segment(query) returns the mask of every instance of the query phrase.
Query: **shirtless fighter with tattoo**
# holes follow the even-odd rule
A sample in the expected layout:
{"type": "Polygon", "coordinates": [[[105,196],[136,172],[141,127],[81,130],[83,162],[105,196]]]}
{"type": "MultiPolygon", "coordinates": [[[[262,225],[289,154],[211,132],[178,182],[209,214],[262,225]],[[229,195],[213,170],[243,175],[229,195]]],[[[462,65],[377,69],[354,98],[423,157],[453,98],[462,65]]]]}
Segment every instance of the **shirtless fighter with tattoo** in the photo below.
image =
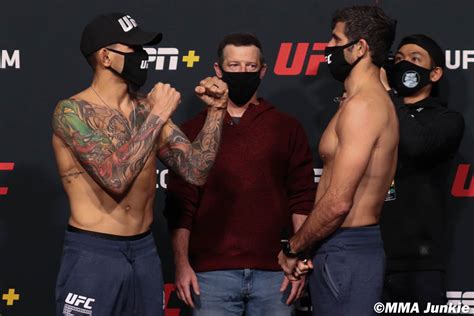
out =
{"type": "Polygon", "coordinates": [[[163,315],[163,281],[160,261],[150,228],[153,218],[153,204],[155,195],[157,158],[187,181],[196,185],[203,185],[213,164],[220,142],[222,125],[227,105],[227,85],[216,77],[203,80],[195,89],[196,95],[209,106],[206,121],[198,137],[191,143],[170,118],[180,102],[180,94],[168,84],[159,83],[144,97],[137,97],[136,90],[145,83],[148,57],[142,46],[157,44],[161,39],[161,33],[144,32],[128,14],[113,13],[99,16],[86,26],[82,34],[81,51],[93,68],[94,76],[90,87],[66,100],[60,101],[53,114],[53,143],[60,175],[70,203],[71,215],[65,237],[63,254],[56,290],[57,315],[163,315]]]}

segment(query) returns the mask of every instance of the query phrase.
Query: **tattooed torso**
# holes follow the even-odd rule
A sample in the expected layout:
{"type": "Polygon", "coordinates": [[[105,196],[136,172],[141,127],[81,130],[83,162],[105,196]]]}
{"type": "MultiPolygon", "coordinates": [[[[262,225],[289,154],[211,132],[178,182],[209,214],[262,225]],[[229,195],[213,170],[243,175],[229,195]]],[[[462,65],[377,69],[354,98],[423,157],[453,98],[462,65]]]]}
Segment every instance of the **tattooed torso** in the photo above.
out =
{"type": "Polygon", "coordinates": [[[160,158],[162,162],[189,182],[198,185],[204,184],[214,162],[220,142],[223,120],[226,112],[225,108],[209,108],[205,124],[192,144],[183,132],[164,114],[162,119],[158,116],[143,103],[138,103],[134,111],[130,110],[125,115],[117,109],[89,103],[79,99],[70,99],[59,102],[53,116],[53,144],[61,177],[71,205],[71,215],[70,224],[85,229],[123,235],[140,233],[147,229],[152,222],[153,204],[156,187],[156,156],[160,158]]]}
{"type": "Polygon", "coordinates": [[[132,136],[140,130],[149,114],[149,110],[145,104],[138,103],[135,109],[135,113],[130,112],[128,119],[118,110],[99,105],[91,104],[81,100],[69,99],[61,102],[56,109],[53,120],[55,132],[53,136],[53,144],[60,174],[64,188],[69,198],[71,209],[70,224],[85,229],[126,235],[140,233],[148,228],[152,221],[153,203],[156,189],[156,161],[154,144],[151,153],[138,160],[133,154],[145,149],[147,138],[133,148],[128,145],[132,136]],[[111,195],[93,173],[102,173],[102,177],[110,177],[110,185],[122,185],[126,173],[132,172],[135,167],[140,169],[128,189],[121,194],[111,195]],[[117,154],[113,165],[106,162],[117,149],[122,149],[121,154],[117,154]],[[129,163],[131,159],[137,159],[126,168],[125,163],[129,163]],[[124,168],[120,166],[120,160],[124,161],[124,168]],[[118,175],[113,173],[124,173],[118,175]]]}

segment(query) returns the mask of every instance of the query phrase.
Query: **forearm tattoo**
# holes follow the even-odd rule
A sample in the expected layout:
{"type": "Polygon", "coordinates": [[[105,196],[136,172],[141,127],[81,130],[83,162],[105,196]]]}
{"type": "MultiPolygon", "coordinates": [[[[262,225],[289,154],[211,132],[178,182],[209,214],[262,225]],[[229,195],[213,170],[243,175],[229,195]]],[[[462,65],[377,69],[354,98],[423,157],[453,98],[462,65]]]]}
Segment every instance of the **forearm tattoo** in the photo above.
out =
{"type": "Polygon", "coordinates": [[[181,130],[171,122],[170,126],[171,130],[166,136],[164,143],[167,144],[159,149],[159,156],[163,163],[180,175],[187,181],[193,184],[200,185],[204,184],[210,171],[216,157],[221,139],[223,121],[226,110],[215,110],[209,109],[205,124],[192,144],[181,130]]]}

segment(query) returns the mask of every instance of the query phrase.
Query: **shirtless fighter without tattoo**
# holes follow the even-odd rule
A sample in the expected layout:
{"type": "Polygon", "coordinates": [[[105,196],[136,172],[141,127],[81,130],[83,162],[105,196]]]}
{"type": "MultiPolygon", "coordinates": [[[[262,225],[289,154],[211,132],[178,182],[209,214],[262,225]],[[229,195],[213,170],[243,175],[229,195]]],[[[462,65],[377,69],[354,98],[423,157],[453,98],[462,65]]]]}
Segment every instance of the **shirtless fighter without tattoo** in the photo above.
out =
{"type": "Polygon", "coordinates": [[[144,32],[129,15],[116,13],[99,16],[86,26],[82,35],[81,50],[94,70],[94,76],[90,87],[66,100],[59,102],[53,116],[53,143],[60,175],[70,203],[71,214],[64,242],[64,248],[56,291],[57,315],[163,315],[163,281],[160,262],[150,228],[153,218],[153,205],[156,187],[156,164],[157,158],[187,181],[196,185],[203,185],[212,166],[220,143],[222,124],[227,104],[227,85],[216,77],[203,80],[195,89],[196,94],[209,106],[206,122],[197,138],[191,143],[170,118],[180,102],[180,94],[168,84],[159,83],[144,97],[137,97],[136,90],[145,83],[148,57],[142,46],[157,44],[161,39],[161,33],[144,32]]]}
{"type": "Polygon", "coordinates": [[[353,6],[336,11],[332,20],[332,36],[326,49],[326,56],[329,69],[334,78],[344,83],[345,95],[321,138],[319,152],[324,164],[324,170],[318,186],[314,208],[300,229],[286,244],[279,256],[281,266],[289,276],[298,277],[307,270],[307,266],[314,265],[314,270],[309,281],[314,315],[323,316],[365,316],[374,314],[374,304],[379,301],[382,291],[385,259],[380,230],[378,225],[381,209],[394,176],[397,162],[398,122],[395,109],[379,78],[380,67],[386,59],[394,37],[395,23],[377,6],[353,6]],[[302,251],[311,247],[317,248],[313,262],[297,261],[297,257],[301,257],[302,251]]]}

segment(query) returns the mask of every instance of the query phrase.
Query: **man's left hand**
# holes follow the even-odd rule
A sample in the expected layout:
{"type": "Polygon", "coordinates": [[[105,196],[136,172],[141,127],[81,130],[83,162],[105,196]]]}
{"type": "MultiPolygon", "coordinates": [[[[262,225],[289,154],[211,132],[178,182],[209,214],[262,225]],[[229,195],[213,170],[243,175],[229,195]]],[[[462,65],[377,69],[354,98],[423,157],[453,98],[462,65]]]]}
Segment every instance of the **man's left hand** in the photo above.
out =
{"type": "Polygon", "coordinates": [[[287,305],[290,305],[300,298],[303,294],[304,293],[306,277],[304,276],[303,276],[298,280],[293,281],[289,280],[287,276],[285,276],[282,283],[280,290],[280,292],[284,292],[287,288],[290,283],[291,283],[291,291],[286,302],[287,305]]]}
{"type": "Polygon", "coordinates": [[[297,263],[298,258],[288,258],[281,250],[278,256],[278,262],[280,265],[285,274],[291,282],[292,281],[296,281],[300,279],[298,276],[298,278],[294,276],[294,273],[293,273],[297,263]]]}

